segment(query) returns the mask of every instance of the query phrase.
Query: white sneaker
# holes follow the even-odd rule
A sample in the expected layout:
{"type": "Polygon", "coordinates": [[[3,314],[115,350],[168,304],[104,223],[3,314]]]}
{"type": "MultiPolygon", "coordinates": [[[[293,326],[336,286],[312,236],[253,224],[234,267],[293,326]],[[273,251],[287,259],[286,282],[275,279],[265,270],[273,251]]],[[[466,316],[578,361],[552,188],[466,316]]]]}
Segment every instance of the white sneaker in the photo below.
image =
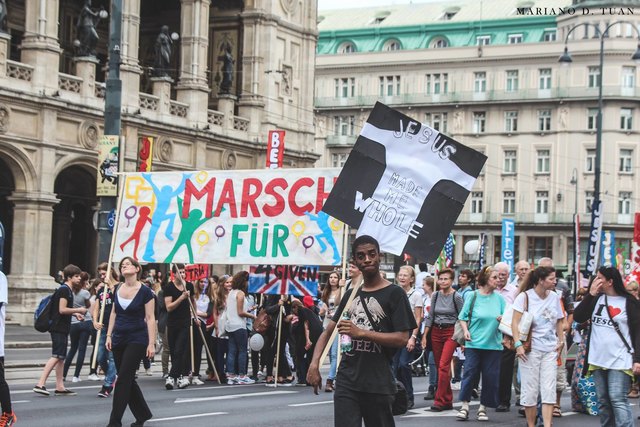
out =
{"type": "Polygon", "coordinates": [[[198,377],[194,377],[191,381],[191,384],[194,385],[204,385],[204,382],[199,379],[198,377]]]}
{"type": "Polygon", "coordinates": [[[77,383],[81,381],[82,380],[78,377],[73,376],[75,377],[72,378],[72,382],[75,383],[77,383]]]}
{"type": "Polygon", "coordinates": [[[238,377],[232,377],[228,376],[227,379],[227,384],[230,385],[238,384],[238,377]]]}
{"type": "Polygon", "coordinates": [[[459,382],[455,382],[457,383],[451,383],[451,389],[454,390],[460,390],[461,386],[461,383],[459,382]]]}
{"type": "Polygon", "coordinates": [[[165,383],[165,387],[167,390],[171,390],[174,388],[175,384],[174,380],[171,376],[167,377],[165,383]]]}
{"type": "Polygon", "coordinates": [[[104,378],[99,377],[97,374],[91,374],[88,376],[88,380],[91,381],[100,381],[104,378]]]}
{"type": "Polygon", "coordinates": [[[240,377],[236,378],[236,383],[239,384],[243,385],[254,384],[255,382],[254,380],[245,375],[245,376],[240,377]]]}
{"type": "Polygon", "coordinates": [[[177,384],[179,389],[183,389],[189,386],[189,378],[187,377],[182,377],[182,376],[178,379],[177,384]]]}
{"type": "Polygon", "coordinates": [[[153,374],[151,370],[152,369],[146,369],[145,371],[145,375],[148,376],[153,376],[153,374]]]}

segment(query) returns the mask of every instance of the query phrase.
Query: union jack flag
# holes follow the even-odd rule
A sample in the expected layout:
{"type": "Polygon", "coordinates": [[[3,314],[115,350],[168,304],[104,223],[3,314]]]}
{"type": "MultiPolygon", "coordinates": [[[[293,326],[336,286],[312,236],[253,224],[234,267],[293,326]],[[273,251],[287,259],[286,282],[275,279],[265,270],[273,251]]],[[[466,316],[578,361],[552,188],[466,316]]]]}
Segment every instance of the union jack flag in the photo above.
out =
{"type": "Polygon", "coordinates": [[[319,270],[319,266],[299,266],[277,265],[258,265],[250,267],[249,287],[247,292],[255,293],[283,295],[284,294],[302,297],[309,295],[316,298],[318,288],[319,270]]]}
{"type": "Polygon", "coordinates": [[[436,270],[439,271],[452,266],[453,262],[453,253],[455,245],[455,240],[453,234],[449,232],[449,235],[441,252],[436,262],[436,270]]]}

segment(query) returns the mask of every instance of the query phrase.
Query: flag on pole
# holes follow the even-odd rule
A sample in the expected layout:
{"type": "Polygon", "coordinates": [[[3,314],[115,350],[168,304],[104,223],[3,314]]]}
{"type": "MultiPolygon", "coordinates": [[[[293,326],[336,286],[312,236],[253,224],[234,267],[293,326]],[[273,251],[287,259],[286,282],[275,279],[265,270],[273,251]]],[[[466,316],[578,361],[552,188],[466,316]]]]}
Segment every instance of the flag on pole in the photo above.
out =
{"type": "Polygon", "coordinates": [[[376,103],[355,144],[322,210],[331,216],[358,229],[358,235],[370,235],[379,241],[381,251],[400,256],[405,253],[429,263],[434,263],[458,217],[487,157],[430,127],[380,103],[376,103]]]}
{"type": "Polygon", "coordinates": [[[455,244],[454,234],[450,233],[441,252],[436,262],[436,268],[438,272],[453,265],[453,255],[455,244]]]}

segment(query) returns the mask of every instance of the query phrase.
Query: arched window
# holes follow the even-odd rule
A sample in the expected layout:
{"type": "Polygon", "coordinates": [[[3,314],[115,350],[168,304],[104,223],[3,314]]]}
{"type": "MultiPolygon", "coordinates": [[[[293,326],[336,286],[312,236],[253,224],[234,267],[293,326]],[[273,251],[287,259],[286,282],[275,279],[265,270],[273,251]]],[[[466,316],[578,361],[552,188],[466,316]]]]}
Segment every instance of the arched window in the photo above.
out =
{"type": "Polygon", "coordinates": [[[399,41],[395,39],[390,39],[385,42],[383,46],[383,51],[392,51],[401,50],[401,45],[399,41]]]}
{"type": "Polygon", "coordinates": [[[353,53],[356,52],[356,48],[354,43],[350,42],[343,42],[338,48],[338,53],[343,54],[353,53]]]}
{"type": "Polygon", "coordinates": [[[449,44],[448,40],[442,37],[437,37],[432,40],[430,44],[430,48],[445,48],[449,46],[449,44]]]}

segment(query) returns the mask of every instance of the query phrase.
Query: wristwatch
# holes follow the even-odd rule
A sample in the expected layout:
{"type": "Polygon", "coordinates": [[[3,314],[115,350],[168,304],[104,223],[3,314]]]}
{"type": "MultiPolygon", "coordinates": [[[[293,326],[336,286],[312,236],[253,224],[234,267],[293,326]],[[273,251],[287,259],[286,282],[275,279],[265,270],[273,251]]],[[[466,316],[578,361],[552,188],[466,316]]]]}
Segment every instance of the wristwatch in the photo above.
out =
{"type": "Polygon", "coordinates": [[[416,339],[417,339],[417,336],[416,335],[412,335],[411,338],[416,339]]]}

